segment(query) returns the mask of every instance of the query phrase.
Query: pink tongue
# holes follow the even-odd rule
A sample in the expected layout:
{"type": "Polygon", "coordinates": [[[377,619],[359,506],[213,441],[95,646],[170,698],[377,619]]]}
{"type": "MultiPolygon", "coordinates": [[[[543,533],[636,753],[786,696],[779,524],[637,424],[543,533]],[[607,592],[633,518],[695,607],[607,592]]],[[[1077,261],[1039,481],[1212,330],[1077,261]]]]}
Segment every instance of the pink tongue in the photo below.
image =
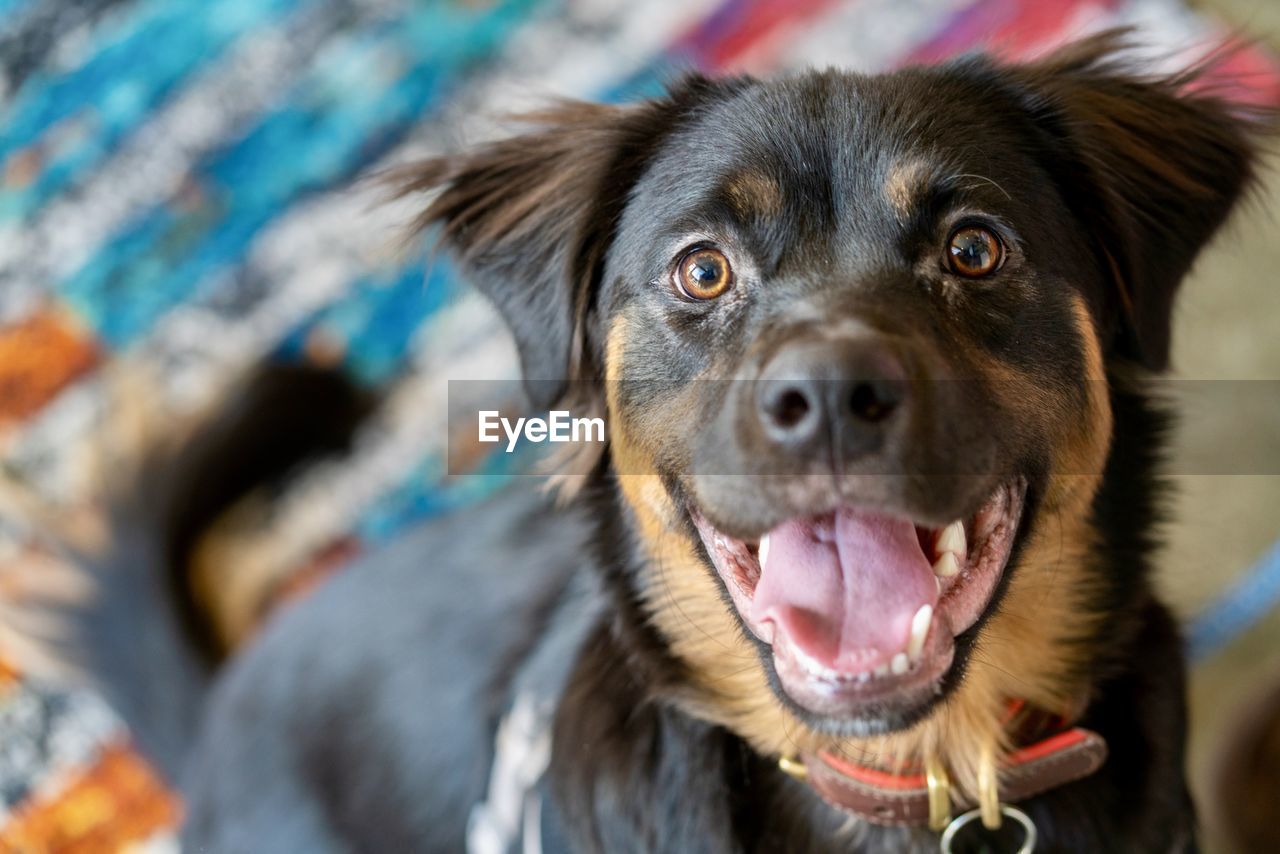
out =
{"type": "Polygon", "coordinates": [[[932,570],[920,546],[914,525],[909,521],[842,509],[821,519],[787,522],[770,532],[768,549],[752,607],[756,624],[772,623],[794,646],[821,665],[839,672],[862,672],[890,662],[895,654],[906,649],[913,617],[923,604],[936,605],[937,593],[932,570]]]}

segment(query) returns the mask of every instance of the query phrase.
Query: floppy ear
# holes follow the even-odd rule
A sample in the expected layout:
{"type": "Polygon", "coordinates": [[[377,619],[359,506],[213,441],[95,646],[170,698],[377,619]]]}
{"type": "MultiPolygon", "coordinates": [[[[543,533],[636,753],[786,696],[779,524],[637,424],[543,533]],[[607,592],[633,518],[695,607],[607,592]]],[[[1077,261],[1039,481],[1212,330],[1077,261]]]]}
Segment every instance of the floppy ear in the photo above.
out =
{"type": "Polygon", "coordinates": [[[681,118],[719,84],[693,76],[675,87],[668,96],[625,107],[568,101],[520,117],[530,131],[457,155],[430,159],[396,171],[392,177],[402,194],[438,191],[414,225],[420,230],[439,225],[441,244],[459,260],[466,275],[499,309],[515,338],[530,399],[539,408],[549,407],[564,395],[569,381],[590,378],[592,371],[586,325],[591,295],[629,193],[648,161],[681,118]]]}
{"type": "Polygon", "coordinates": [[[1155,370],[1166,369],[1169,359],[1172,305],[1180,281],[1252,181],[1261,121],[1256,109],[1253,117],[1202,90],[1204,65],[1172,77],[1157,78],[1140,76],[1125,60],[1124,31],[1112,31],[1074,44],[1042,61],[1014,69],[1024,104],[1038,127],[1051,138],[1046,163],[1069,207],[1090,229],[1113,282],[1107,314],[1120,320],[1112,334],[1112,351],[1155,370]]]}

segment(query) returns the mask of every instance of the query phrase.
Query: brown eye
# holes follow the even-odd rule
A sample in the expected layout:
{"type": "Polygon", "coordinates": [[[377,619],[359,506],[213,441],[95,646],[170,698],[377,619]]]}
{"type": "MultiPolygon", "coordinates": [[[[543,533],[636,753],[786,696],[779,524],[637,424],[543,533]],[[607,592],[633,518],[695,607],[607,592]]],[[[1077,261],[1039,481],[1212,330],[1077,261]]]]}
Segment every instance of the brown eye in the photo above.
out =
{"type": "Polygon", "coordinates": [[[689,299],[698,300],[712,300],[722,295],[731,287],[733,280],[732,269],[726,256],[718,250],[709,248],[700,248],[689,252],[682,257],[675,273],[676,284],[681,293],[689,299]]]}
{"type": "Polygon", "coordinates": [[[972,278],[987,276],[998,269],[1003,259],[1003,247],[998,237],[990,230],[977,226],[965,226],[954,231],[949,240],[947,249],[948,263],[951,270],[960,275],[972,278]]]}

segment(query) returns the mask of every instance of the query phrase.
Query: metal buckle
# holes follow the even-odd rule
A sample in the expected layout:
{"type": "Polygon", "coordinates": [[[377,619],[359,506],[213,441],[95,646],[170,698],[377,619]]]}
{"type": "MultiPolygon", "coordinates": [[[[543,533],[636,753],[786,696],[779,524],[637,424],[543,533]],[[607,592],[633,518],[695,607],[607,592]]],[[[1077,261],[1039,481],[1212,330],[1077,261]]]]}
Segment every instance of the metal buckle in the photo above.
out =
{"type": "Polygon", "coordinates": [[[936,831],[942,831],[952,819],[949,775],[936,754],[930,753],[925,760],[926,779],[928,790],[929,820],[929,829],[936,831]]]}
{"type": "Polygon", "coordinates": [[[998,775],[993,747],[988,745],[982,752],[978,768],[978,807],[984,827],[990,830],[998,830],[1003,822],[998,788],[998,775]]]}
{"type": "MultiPolygon", "coordinates": [[[[1022,845],[1017,849],[1016,854],[1033,854],[1037,841],[1037,831],[1034,823],[1026,813],[1015,807],[1005,804],[999,804],[998,809],[1002,817],[1011,819],[1022,826],[1026,834],[1022,845]]],[[[958,833],[967,826],[983,817],[982,808],[977,808],[957,816],[944,830],[940,839],[940,849],[943,854],[953,854],[953,843],[958,833]]]]}
{"type": "Polygon", "coordinates": [[[786,756],[781,756],[778,761],[779,768],[786,773],[796,779],[802,781],[807,780],[808,774],[808,770],[804,762],[797,758],[786,756]]]}

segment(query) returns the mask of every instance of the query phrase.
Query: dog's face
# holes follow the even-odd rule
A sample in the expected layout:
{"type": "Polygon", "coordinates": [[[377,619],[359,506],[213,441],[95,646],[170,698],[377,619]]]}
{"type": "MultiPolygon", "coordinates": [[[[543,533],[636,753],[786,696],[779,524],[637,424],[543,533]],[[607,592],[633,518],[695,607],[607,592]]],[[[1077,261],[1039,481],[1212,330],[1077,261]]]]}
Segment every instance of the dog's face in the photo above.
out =
{"type": "Polygon", "coordinates": [[[862,735],[905,728],[958,686],[976,650],[983,650],[990,696],[1058,684],[1072,666],[1061,649],[1095,637],[1100,615],[1088,613],[1090,508],[1106,459],[1112,427],[1106,372],[1119,361],[1164,366],[1173,289],[1247,182],[1249,151],[1239,124],[1215,103],[1109,68],[1106,39],[1034,66],[1006,68],[980,61],[873,77],[824,71],[779,80],[689,81],[663,100],[628,108],[572,106],[543,115],[545,130],[419,171],[416,187],[446,186],[422,220],[437,223],[509,319],[534,390],[548,403],[570,379],[601,382],[610,425],[611,461],[641,557],[634,591],[689,676],[684,698],[701,712],[769,743],[768,729],[862,735]]]}
{"type": "Polygon", "coordinates": [[[1106,273],[1087,250],[1090,239],[1026,144],[1027,124],[981,87],[943,72],[920,71],[885,80],[827,72],[759,85],[706,104],[696,119],[673,133],[636,185],[605,266],[598,305],[612,429],[622,477],[657,474],[678,517],[689,517],[740,621],[760,647],[762,665],[782,700],[815,725],[864,731],[902,725],[934,702],[968,645],[956,646],[989,610],[1027,513],[1044,494],[1047,473],[1066,466],[1081,474],[1100,472],[1109,423],[1097,336],[1088,306],[1100,298],[1106,273]]]}

